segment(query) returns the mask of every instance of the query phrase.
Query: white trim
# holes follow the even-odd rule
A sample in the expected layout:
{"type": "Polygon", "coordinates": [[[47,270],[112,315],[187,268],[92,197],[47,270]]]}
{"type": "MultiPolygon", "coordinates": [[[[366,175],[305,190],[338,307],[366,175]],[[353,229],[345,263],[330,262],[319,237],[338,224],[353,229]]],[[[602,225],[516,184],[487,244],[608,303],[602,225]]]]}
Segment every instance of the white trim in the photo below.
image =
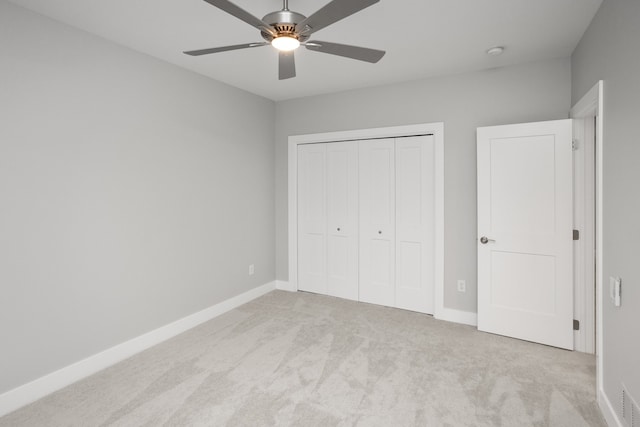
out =
{"type": "Polygon", "coordinates": [[[573,127],[575,147],[573,154],[573,183],[574,187],[573,212],[573,228],[580,231],[579,239],[573,242],[574,292],[574,318],[580,322],[580,328],[574,332],[574,350],[595,355],[595,260],[594,256],[595,246],[595,125],[594,120],[595,112],[590,116],[573,119],[573,127]]]}
{"type": "Polygon", "coordinates": [[[477,326],[477,313],[473,312],[462,311],[454,309],[446,308],[441,308],[438,316],[433,316],[437,319],[462,324],[473,326],[477,326]]]}
{"type": "MultiPolygon", "coordinates": [[[[434,300],[434,317],[439,318],[442,316],[445,309],[444,304],[444,126],[441,122],[438,131],[434,131],[435,145],[435,175],[436,179],[435,186],[435,201],[436,205],[435,220],[436,225],[435,234],[435,277],[434,300]]],[[[476,325],[477,323],[477,314],[476,316],[476,325]]]]}
{"type": "Polygon", "coordinates": [[[276,289],[286,291],[292,292],[296,292],[297,290],[292,286],[291,285],[289,281],[276,280],[276,289]]]}
{"type": "Polygon", "coordinates": [[[590,116],[592,116],[600,110],[602,98],[601,99],[603,81],[601,80],[588,91],[570,110],[570,114],[571,118],[580,118],[590,116]]]}
{"type": "Polygon", "coordinates": [[[288,141],[288,232],[289,252],[288,256],[289,268],[289,285],[287,290],[298,290],[297,281],[297,146],[301,144],[397,137],[432,134],[435,140],[435,158],[436,164],[435,177],[436,229],[435,244],[436,248],[434,300],[434,316],[440,319],[440,314],[444,309],[444,122],[355,130],[313,134],[289,136],[288,141]]]}
{"type": "Polygon", "coordinates": [[[289,147],[293,143],[294,145],[301,144],[341,141],[359,140],[381,138],[388,138],[408,136],[430,134],[437,132],[443,133],[444,125],[441,121],[437,123],[430,123],[400,126],[363,129],[312,134],[296,135],[289,137],[289,147]]]}
{"type": "Polygon", "coordinates": [[[574,299],[573,307],[574,311],[573,318],[580,322],[580,330],[574,330],[574,350],[581,352],[585,352],[584,338],[585,334],[585,329],[590,326],[585,323],[584,314],[585,310],[584,303],[584,297],[586,292],[584,263],[585,259],[584,248],[584,239],[585,229],[584,225],[585,203],[584,199],[585,187],[585,149],[588,143],[584,139],[584,134],[586,119],[573,119],[573,190],[573,228],[581,233],[579,240],[573,242],[573,277],[574,299]]]}
{"type": "Polygon", "coordinates": [[[603,342],[603,295],[602,288],[604,283],[603,270],[603,158],[604,133],[603,129],[604,125],[604,83],[601,79],[571,110],[571,118],[577,118],[597,116],[596,127],[596,257],[596,380],[598,403],[609,424],[614,425],[620,425],[616,415],[604,390],[603,377],[604,373],[603,364],[604,353],[603,342]]]}
{"type": "Polygon", "coordinates": [[[604,418],[606,422],[609,427],[623,427],[623,425],[613,408],[613,406],[603,390],[599,390],[597,397],[598,404],[602,412],[604,418]]]}
{"type": "Polygon", "coordinates": [[[0,395],[0,417],[9,413],[73,383],[98,372],[138,353],[212,319],[276,289],[276,282],[270,282],[178,320],[115,346],[72,364],[0,395]]]}

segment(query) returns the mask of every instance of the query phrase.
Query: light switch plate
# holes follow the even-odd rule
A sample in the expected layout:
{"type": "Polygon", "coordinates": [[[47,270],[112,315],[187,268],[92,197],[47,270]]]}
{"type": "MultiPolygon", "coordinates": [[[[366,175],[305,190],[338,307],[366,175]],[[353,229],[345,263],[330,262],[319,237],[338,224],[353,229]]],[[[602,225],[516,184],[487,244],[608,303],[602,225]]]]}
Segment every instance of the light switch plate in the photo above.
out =
{"type": "Polygon", "coordinates": [[[610,277],[610,297],[616,307],[621,307],[621,278],[617,277],[610,277]]]}

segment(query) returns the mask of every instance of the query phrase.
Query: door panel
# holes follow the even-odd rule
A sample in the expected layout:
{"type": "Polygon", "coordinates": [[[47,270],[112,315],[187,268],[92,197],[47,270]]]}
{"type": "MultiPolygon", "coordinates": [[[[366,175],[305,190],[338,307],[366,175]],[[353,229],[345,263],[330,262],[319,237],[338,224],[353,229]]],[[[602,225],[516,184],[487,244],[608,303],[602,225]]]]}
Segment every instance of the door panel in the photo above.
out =
{"type": "Polygon", "coordinates": [[[555,233],[555,170],[555,135],[541,135],[528,137],[495,139],[491,143],[491,195],[501,195],[492,201],[491,232],[511,232],[537,235],[541,233],[555,233]]]}
{"type": "Polygon", "coordinates": [[[368,173],[366,185],[371,186],[368,196],[369,213],[371,222],[386,227],[393,223],[395,198],[394,197],[394,151],[393,140],[389,140],[388,144],[381,142],[365,142],[364,156],[367,160],[368,173]]]}
{"type": "Polygon", "coordinates": [[[491,268],[493,272],[491,302],[492,306],[513,310],[544,315],[553,315],[556,311],[554,293],[555,257],[540,255],[492,251],[491,268]],[[522,272],[534,272],[531,276],[522,272]]]}
{"type": "Polygon", "coordinates": [[[360,222],[360,257],[359,274],[360,280],[359,297],[360,301],[389,306],[395,306],[395,152],[393,139],[383,139],[372,141],[360,141],[359,146],[359,190],[360,210],[359,214],[360,222]]]}
{"type": "Polygon", "coordinates": [[[310,145],[298,146],[298,286],[300,290],[317,293],[326,294],[327,288],[326,255],[327,251],[326,218],[326,149],[324,144],[310,145]]]}
{"type": "MultiPolygon", "coordinates": [[[[378,290],[379,294],[374,294],[370,299],[386,297],[383,301],[381,298],[379,303],[384,305],[393,306],[393,293],[389,290],[393,288],[393,265],[389,260],[393,259],[393,253],[392,242],[388,239],[376,238],[375,236],[369,241],[370,255],[370,259],[374,261],[369,268],[371,272],[369,283],[374,292],[378,290]]],[[[366,302],[375,302],[370,300],[366,302]]]]}
{"type": "Polygon", "coordinates": [[[478,128],[478,329],[494,333],[569,349],[573,348],[572,224],[572,175],[571,120],[478,128]],[[488,239],[483,243],[482,236],[488,239]]]}
{"type": "Polygon", "coordinates": [[[327,148],[327,232],[328,245],[327,262],[327,294],[353,300],[358,300],[358,175],[357,171],[358,161],[358,142],[354,141],[325,144],[327,148]]]}
{"type": "Polygon", "coordinates": [[[422,286],[423,276],[421,265],[422,256],[421,251],[421,246],[420,242],[401,241],[397,243],[397,287],[401,287],[406,291],[415,291],[420,290],[422,286]]]}
{"type": "Polygon", "coordinates": [[[435,148],[433,136],[396,138],[395,152],[396,156],[396,263],[397,269],[395,298],[397,307],[426,313],[433,313],[435,277],[435,148]]]}

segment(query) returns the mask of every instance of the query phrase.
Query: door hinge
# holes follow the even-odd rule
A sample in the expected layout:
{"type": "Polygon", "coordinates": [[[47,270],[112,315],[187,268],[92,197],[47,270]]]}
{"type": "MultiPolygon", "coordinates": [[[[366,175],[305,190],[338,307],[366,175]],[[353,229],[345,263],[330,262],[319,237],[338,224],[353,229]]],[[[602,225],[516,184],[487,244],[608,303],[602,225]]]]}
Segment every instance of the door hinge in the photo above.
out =
{"type": "Polygon", "coordinates": [[[580,330],[580,324],[579,320],[574,319],[573,322],[573,330],[576,331],[580,330]]]}
{"type": "Polygon", "coordinates": [[[577,139],[573,139],[572,142],[572,150],[574,151],[578,150],[579,144],[578,146],[578,141],[577,139]]]}
{"type": "Polygon", "coordinates": [[[579,240],[579,230],[573,230],[573,240],[575,241],[579,240]]]}

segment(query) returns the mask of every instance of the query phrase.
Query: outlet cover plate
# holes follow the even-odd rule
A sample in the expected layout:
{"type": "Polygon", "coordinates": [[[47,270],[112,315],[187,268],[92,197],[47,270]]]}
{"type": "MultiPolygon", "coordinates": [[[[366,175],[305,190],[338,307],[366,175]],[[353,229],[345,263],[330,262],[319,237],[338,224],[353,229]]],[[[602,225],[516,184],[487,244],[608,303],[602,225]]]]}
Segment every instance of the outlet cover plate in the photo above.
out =
{"type": "Polygon", "coordinates": [[[466,292],[466,281],[464,280],[458,280],[457,283],[457,288],[458,292],[466,292]]]}

